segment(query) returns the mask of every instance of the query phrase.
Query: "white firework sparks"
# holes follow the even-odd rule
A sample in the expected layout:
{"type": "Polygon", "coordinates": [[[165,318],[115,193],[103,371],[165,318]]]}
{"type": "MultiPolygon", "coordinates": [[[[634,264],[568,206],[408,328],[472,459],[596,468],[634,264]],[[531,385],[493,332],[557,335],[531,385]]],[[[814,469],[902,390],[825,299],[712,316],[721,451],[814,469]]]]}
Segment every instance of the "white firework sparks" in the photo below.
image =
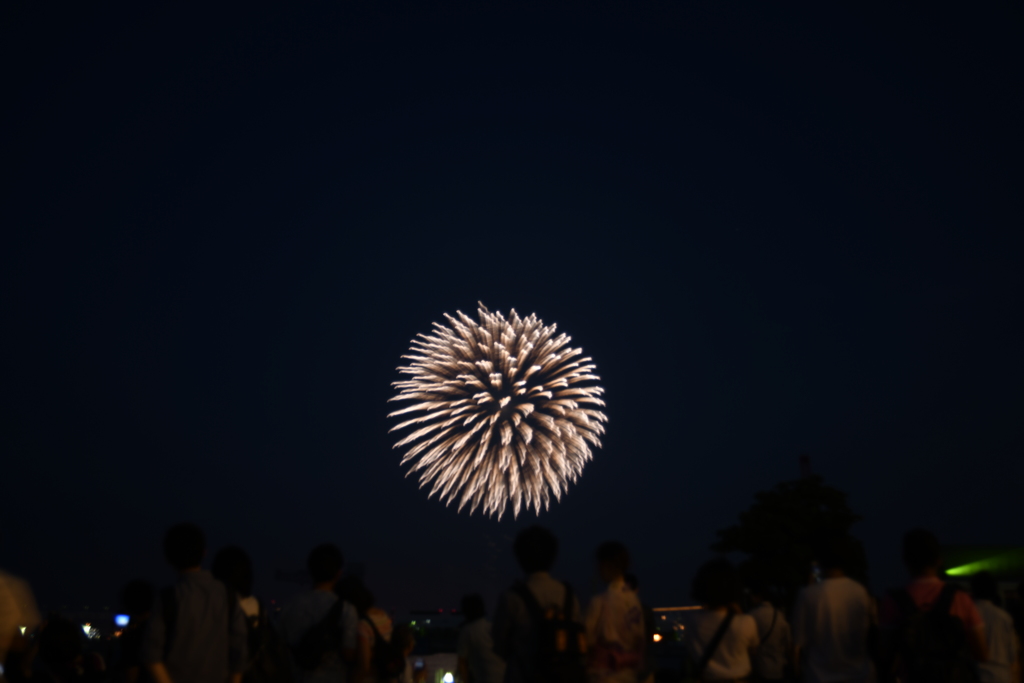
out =
{"type": "Polygon", "coordinates": [[[448,504],[458,498],[460,511],[468,505],[470,514],[480,506],[485,514],[502,516],[509,502],[516,517],[522,508],[548,509],[552,493],[558,501],[592,457],[591,446],[598,447],[607,417],[597,408],[605,406],[592,358],[581,358],[582,350],[568,347],[571,338],[563,333],[555,337],[556,325],[545,326],[534,314],[522,319],[513,309],[507,319],[499,312],[492,313],[480,302],[479,323],[457,310],[456,316],[445,315],[451,327],[436,323],[431,334],[418,334],[406,359],[412,363],[397,370],[411,379],[393,383],[400,392],[391,401],[407,400],[415,403],[388,417],[420,413],[391,429],[417,428],[395,444],[395,448],[409,446],[401,464],[414,463],[409,473],[420,471],[420,486],[434,482],[428,498],[436,494],[448,504]]]}

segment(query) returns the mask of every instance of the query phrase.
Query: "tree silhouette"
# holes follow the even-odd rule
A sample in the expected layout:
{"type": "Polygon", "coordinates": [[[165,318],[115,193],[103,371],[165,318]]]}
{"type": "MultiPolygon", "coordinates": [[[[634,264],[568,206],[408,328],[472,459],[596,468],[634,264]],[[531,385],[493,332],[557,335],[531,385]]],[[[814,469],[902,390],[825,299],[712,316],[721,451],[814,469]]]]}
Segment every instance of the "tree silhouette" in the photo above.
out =
{"type": "MultiPolygon", "coordinates": [[[[741,575],[745,580],[758,579],[773,589],[782,607],[791,605],[800,587],[808,584],[816,542],[824,537],[848,533],[851,526],[860,519],[848,506],[845,493],[824,484],[820,476],[810,476],[798,480],[780,483],[770,490],[755,493],[755,502],[739,516],[739,524],[718,531],[719,541],[711,546],[712,550],[723,553],[740,552],[748,556],[740,564],[741,575]]],[[[850,577],[867,583],[867,564],[863,548],[858,541],[856,559],[846,571],[850,577]]]]}

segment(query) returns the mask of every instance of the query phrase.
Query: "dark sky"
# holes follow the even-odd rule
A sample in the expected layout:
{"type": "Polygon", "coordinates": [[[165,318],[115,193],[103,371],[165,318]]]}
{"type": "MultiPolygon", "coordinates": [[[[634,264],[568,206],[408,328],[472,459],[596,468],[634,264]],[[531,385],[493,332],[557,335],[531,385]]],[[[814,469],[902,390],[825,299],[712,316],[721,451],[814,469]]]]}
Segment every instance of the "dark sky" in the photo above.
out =
{"type": "Polygon", "coordinates": [[[252,552],[262,595],[282,597],[292,588],[273,579],[274,570],[300,570],[311,545],[329,539],[366,567],[368,581],[386,607],[449,606],[470,589],[492,596],[515,575],[509,540],[535,516],[500,522],[447,509],[404,478],[386,416],[397,365],[411,338],[447,312],[513,308],[559,324],[597,363],[609,400],[606,444],[564,500],[539,518],[563,539],[558,572],[589,593],[592,548],[611,537],[628,543],[648,599],[659,604],[687,602],[690,578],[716,536],[762,489],[797,476],[799,452],[865,516],[854,532],[866,541],[875,590],[901,579],[897,548],[903,530],[924,523],[947,542],[1024,543],[1019,501],[1024,404],[1021,239],[1024,24],[1019,3],[914,11],[905,7],[797,10],[714,2],[474,4],[435,12],[417,3],[341,3],[223,15],[176,8],[4,8],[3,242],[0,250],[2,510],[0,564],[29,578],[46,605],[111,603],[119,586],[134,575],[169,580],[158,546],[166,525],[187,518],[203,525],[214,548],[235,541],[252,552]]]}

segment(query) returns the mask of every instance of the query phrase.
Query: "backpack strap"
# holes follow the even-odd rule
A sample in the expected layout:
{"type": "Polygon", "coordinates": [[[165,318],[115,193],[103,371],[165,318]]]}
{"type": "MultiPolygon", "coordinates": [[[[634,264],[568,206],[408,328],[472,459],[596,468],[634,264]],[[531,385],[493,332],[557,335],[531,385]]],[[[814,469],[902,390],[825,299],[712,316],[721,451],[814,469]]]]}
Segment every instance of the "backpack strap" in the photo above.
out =
{"type": "Polygon", "coordinates": [[[175,633],[178,620],[178,606],[175,586],[171,585],[161,589],[160,594],[162,613],[162,618],[164,625],[164,646],[163,657],[165,663],[167,660],[175,633]]]}
{"type": "Polygon", "coordinates": [[[544,612],[536,598],[523,581],[518,581],[513,585],[512,592],[519,596],[526,607],[529,616],[531,620],[538,623],[544,620],[544,612]]]}
{"type": "Polygon", "coordinates": [[[380,642],[384,640],[381,636],[375,624],[368,614],[367,616],[363,618],[363,621],[367,622],[372,630],[375,638],[375,646],[380,642]]]}
{"type": "Polygon", "coordinates": [[[731,608],[708,644],[701,659],[697,665],[695,675],[698,680],[700,679],[723,638],[728,630],[734,615],[731,608]]]}
{"type": "Polygon", "coordinates": [[[773,612],[773,617],[771,622],[769,628],[761,638],[761,644],[763,645],[768,639],[773,632],[777,621],[778,615],[778,609],[772,606],[773,612]]]}

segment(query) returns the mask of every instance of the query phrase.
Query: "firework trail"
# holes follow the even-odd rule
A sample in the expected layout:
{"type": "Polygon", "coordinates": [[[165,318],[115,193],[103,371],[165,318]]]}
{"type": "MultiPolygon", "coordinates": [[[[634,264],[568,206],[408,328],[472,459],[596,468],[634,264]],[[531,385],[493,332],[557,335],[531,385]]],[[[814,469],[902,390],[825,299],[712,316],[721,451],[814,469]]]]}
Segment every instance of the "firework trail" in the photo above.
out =
{"type": "Polygon", "coordinates": [[[480,302],[477,321],[458,311],[455,316],[445,315],[450,327],[435,322],[432,334],[418,334],[405,358],[412,363],[397,370],[410,378],[393,384],[400,391],[390,401],[414,401],[412,405],[391,413],[388,417],[415,414],[390,430],[415,429],[395,444],[395,448],[408,447],[401,464],[414,463],[408,473],[420,471],[420,487],[433,482],[429,497],[436,494],[448,504],[458,499],[459,512],[468,505],[470,513],[482,506],[483,513],[501,518],[509,502],[516,517],[522,508],[548,509],[552,493],[557,501],[592,457],[590,446],[599,447],[607,417],[597,408],[605,406],[592,358],[581,358],[582,350],[568,347],[571,338],[564,334],[555,336],[556,325],[545,326],[534,314],[522,319],[513,309],[507,319],[499,312],[492,313],[480,302]]]}

